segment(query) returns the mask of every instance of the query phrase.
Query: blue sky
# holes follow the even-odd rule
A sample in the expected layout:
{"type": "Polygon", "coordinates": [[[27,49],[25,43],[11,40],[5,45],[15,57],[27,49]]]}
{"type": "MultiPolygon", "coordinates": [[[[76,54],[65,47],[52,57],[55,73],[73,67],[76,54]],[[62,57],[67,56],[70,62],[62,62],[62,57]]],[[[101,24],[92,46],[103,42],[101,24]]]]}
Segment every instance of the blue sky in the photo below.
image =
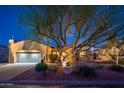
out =
{"type": "MultiPolygon", "coordinates": [[[[12,35],[16,41],[20,41],[24,39],[25,39],[26,35],[24,34],[26,33],[22,28],[19,22],[19,17],[18,17],[21,13],[22,12],[25,10],[25,6],[20,6],[22,5],[18,6],[12,6],[14,5],[10,6],[2,6],[1,4],[0,9],[0,45],[3,45],[8,46],[8,42],[10,38],[11,40],[12,35]]],[[[121,12],[120,16],[118,13],[116,17],[118,23],[119,21],[119,24],[121,20],[122,22],[122,18],[124,18],[124,17],[123,17],[122,17],[124,13],[124,9],[122,13],[121,11],[120,14],[121,12]]],[[[119,8],[119,10],[124,8],[117,7],[119,8]]],[[[103,5],[102,7],[104,8],[103,5]]]]}
{"type": "Polygon", "coordinates": [[[25,34],[23,33],[25,33],[22,29],[19,23],[19,20],[18,15],[19,15],[22,10],[23,12],[24,6],[0,6],[0,45],[3,45],[8,46],[8,42],[11,37],[13,36],[16,40],[17,41],[19,41],[25,38],[25,34]]]}

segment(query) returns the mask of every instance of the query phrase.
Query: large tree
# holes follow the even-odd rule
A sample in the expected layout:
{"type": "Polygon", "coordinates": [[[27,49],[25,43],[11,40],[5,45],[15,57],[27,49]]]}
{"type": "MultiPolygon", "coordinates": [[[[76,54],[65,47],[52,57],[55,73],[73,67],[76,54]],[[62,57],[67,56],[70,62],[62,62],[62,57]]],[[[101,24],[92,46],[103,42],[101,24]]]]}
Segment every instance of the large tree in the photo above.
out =
{"type": "Polygon", "coordinates": [[[123,7],[113,6],[28,6],[27,10],[19,16],[22,24],[29,32],[28,36],[31,39],[50,46],[55,47],[56,47],[59,52],[61,57],[61,61],[63,62],[68,59],[68,57],[73,55],[74,56],[79,54],[80,52],[88,50],[92,47],[100,47],[107,40],[108,40],[114,36],[117,32],[122,30],[124,27],[124,22],[122,19],[124,16],[122,16],[122,11],[124,11],[123,7]],[[63,57],[63,51],[64,53],[66,47],[68,47],[71,46],[71,48],[66,56],[63,57]]]}

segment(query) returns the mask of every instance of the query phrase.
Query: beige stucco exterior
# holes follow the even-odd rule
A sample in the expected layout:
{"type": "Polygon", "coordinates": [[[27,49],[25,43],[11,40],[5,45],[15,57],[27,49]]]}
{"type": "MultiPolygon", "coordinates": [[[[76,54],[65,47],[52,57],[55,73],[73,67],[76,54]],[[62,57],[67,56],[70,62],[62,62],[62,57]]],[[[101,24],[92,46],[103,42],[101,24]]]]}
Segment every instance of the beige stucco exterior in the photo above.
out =
{"type": "MultiPolygon", "coordinates": [[[[17,54],[23,52],[29,52],[27,53],[32,52],[36,52],[41,53],[42,57],[43,58],[46,60],[44,61],[49,63],[50,61],[49,56],[51,53],[55,53],[59,55],[59,53],[56,48],[53,48],[49,46],[42,44],[39,43],[31,40],[25,40],[18,42],[14,42],[14,41],[12,38],[9,42],[9,58],[8,63],[17,63],[17,54]]],[[[89,51],[84,51],[80,53],[79,57],[80,59],[86,61],[84,60],[89,61],[94,60],[93,57],[92,53],[89,51]]],[[[99,55],[100,60],[105,61],[111,61],[111,59],[109,57],[105,56],[104,55],[104,49],[100,49],[97,54],[99,55]],[[100,54],[102,53],[103,55],[100,54]]],[[[66,47],[64,52],[68,54],[70,51],[70,49],[73,49],[70,47],[66,47]]],[[[69,56],[68,60],[70,63],[73,59],[74,60],[76,59],[72,57],[74,55],[70,55],[72,56],[69,56]]],[[[58,57],[60,61],[60,56],[58,56],[58,57]]]]}
{"type": "Polygon", "coordinates": [[[9,45],[9,61],[8,59],[9,63],[16,63],[17,61],[17,53],[20,52],[40,52],[43,57],[44,55],[45,61],[45,62],[48,61],[46,62],[50,61],[49,58],[49,56],[47,55],[51,54],[51,50],[52,48],[48,46],[41,44],[31,40],[25,40],[18,42],[15,43],[14,40],[10,40],[9,45]]]}

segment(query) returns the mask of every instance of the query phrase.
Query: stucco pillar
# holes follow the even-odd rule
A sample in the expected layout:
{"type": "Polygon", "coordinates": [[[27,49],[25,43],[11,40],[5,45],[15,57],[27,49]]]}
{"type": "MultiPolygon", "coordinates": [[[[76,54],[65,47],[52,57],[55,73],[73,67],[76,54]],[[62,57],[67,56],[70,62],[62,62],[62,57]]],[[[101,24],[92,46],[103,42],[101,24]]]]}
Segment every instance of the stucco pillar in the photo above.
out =
{"type": "Polygon", "coordinates": [[[13,44],[14,44],[14,40],[12,36],[12,39],[9,40],[9,52],[8,63],[12,63],[13,60],[12,51],[11,49],[13,44]]]}

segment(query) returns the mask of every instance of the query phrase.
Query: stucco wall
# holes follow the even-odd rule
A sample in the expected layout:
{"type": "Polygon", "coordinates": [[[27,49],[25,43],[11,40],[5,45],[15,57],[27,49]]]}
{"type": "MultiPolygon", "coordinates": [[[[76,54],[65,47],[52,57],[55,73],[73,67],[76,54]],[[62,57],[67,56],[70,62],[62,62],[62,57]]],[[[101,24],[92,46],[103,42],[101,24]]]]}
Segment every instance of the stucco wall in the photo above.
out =
{"type": "Polygon", "coordinates": [[[49,61],[49,57],[48,59],[47,54],[48,56],[51,52],[51,48],[48,46],[41,44],[38,43],[30,40],[26,40],[22,41],[15,43],[10,44],[9,50],[10,48],[9,53],[9,63],[13,63],[17,62],[17,58],[16,60],[17,56],[17,52],[20,52],[22,50],[26,51],[31,50],[36,50],[40,51],[42,55],[44,55],[46,60],[44,61],[49,61]]]}

